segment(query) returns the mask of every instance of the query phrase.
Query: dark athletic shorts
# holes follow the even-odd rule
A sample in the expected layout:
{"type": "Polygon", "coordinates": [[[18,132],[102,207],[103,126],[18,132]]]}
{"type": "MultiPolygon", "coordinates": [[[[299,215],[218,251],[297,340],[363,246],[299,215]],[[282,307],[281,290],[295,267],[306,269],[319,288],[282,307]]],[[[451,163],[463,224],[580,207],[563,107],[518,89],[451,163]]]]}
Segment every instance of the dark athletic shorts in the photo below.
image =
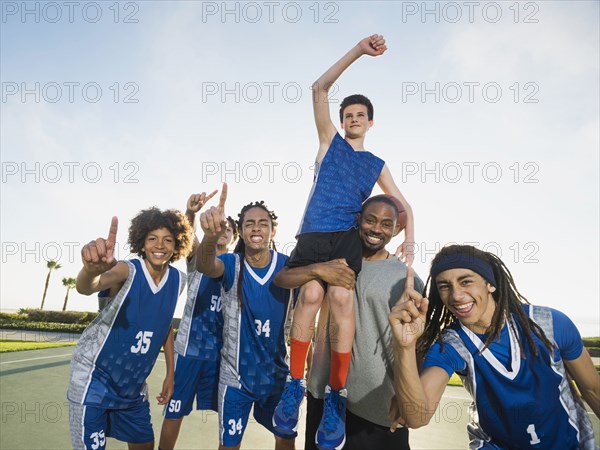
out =
{"type": "MultiPolygon", "coordinates": [[[[346,410],[346,442],[342,450],[410,450],[408,435],[408,429],[403,427],[399,428],[393,433],[390,432],[388,427],[383,427],[366,420],[346,410]]],[[[305,450],[318,450],[315,441],[316,434],[322,415],[323,409],[323,400],[316,399],[307,391],[307,410],[305,444],[305,450]]]]}
{"type": "Polygon", "coordinates": [[[304,233],[298,237],[296,246],[285,265],[290,268],[306,266],[315,263],[324,262],[342,258],[345,258],[348,265],[358,275],[362,266],[362,243],[360,239],[358,229],[354,228],[346,231],[332,232],[324,232],[304,233]]]}

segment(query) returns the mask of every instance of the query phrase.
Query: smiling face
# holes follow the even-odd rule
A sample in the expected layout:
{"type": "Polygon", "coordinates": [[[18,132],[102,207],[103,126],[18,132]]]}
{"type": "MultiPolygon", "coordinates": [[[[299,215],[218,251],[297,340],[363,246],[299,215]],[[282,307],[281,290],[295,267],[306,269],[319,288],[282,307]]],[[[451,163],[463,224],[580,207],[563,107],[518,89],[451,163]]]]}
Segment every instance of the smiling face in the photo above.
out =
{"type": "Polygon", "coordinates": [[[359,233],[365,252],[373,254],[383,249],[399,231],[396,220],[397,216],[396,212],[391,205],[384,202],[376,201],[366,206],[359,218],[359,233]]]}
{"type": "Polygon", "coordinates": [[[158,267],[168,264],[173,256],[175,249],[175,238],[171,232],[166,228],[159,228],[148,233],[144,241],[144,246],[142,249],[143,254],[148,263],[154,267],[158,267]]]}
{"type": "Polygon", "coordinates": [[[270,240],[272,239],[275,234],[275,230],[272,226],[271,218],[267,212],[262,208],[258,207],[254,207],[249,209],[245,212],[243,222],[241,226],[241,237],[243,240],[247,250],[259,251],[269,247],[270,240]]]}
{"type": "Polygon", "coordinates": [[[346,107],[343,112],[342,119],[343,119],[341,124],[347,138],[355,138],[364,136],[368,130],[373,124],[373,120],[368,120],[368,111],[367,106],[360,104],[353,104],[346,107]]]}
{"type": "Polygon", "coordinates": [[[492,293],[497,289],[477,273],[469,269],[461,268],[456,268],[441,272],[434,280],[442,302],[461,323],[475,333],[485,333],[491,323],[496,306],[492,293]]]}

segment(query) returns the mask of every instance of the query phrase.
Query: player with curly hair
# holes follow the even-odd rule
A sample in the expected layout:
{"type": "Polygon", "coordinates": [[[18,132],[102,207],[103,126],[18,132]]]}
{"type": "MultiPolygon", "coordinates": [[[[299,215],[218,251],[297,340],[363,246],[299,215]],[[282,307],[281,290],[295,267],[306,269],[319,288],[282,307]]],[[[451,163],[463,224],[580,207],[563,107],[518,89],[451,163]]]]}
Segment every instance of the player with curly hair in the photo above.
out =
{"type": "Polygon", "coordinates": [[[69,386],[67,395],[70,402],[70,428],[73,448],[98,450],[106,448],[106,437],[111,437],[128,443],[132,450],[151,450],[154,446],[154,436],[151,423],[146,380],[154,366],[160,350],[164,346],[167,373],[161,392],[157,397],[158,404],[167,404],[173,392],[174,372],[174,347],[171,323],[178,298],[186,282],[186,275],[169,264],[190,252],[192,244],[192,228],[183,214],[175,210],[162,211],[157,208],[150,208],[139,213],[131,222],[128,240],[132,252],[141,258],[117,262],[114,257],[118,220],[113,217],[107,239],[99,238],[86,244],[82,249],[83,266],[77,278],[77,291],[85,295],[103,291],[109,299],[107,305],[84,331],[73,354],[69,386]]]}

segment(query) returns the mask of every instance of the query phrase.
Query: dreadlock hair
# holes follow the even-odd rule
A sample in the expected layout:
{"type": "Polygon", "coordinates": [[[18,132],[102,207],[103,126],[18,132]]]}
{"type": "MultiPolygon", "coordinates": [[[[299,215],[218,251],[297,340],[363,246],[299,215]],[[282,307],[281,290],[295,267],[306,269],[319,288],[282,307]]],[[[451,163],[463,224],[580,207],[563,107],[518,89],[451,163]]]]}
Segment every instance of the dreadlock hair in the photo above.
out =
{"type": "MultiPolygon", "coordinates": [[[[535,355],[538,356],[538,349],[533,338],[534,333],[552,353],[554,347],[552,343],[546,336],[540,326],[528,317],[522,308],[522,304],[530,304],[528,300],[518,291],[511,273],[499,257],[493,254],[468,245],[452,245],[443,248],[433,259],[432,266],[441,259],[449,255],[466,255],[484,261],[491,266],[497,284],[496,289],[492,294],[496,306],[489,330],[489,334],[484,347],[481,351],[485,350],[494,340],[498,340],[506,318],[512,330],[516,333],[514,318],[518,322],[525,335],[527,342],[535,355]]],[[[430,274],[422,294],[425,296],[429,285],[429,306],[427,314],[425,329],[417,344],[417,353],[423,356],[435,341],[439,340],[442,350],[444,349],[443,334],[444,330],[456,320],[449,310],[442,302],[436,285],[430,274]]],[[[523,359],[524,355],[523,341],[518,339],[523,359]]]]}
{"type": "MultiPolygon", "coordinates": [[[[240,233],[240,237],[233,252],[240,253],[240,269],[238,277],[237,293],[240,306],[242,309],[244,305],[242,290],[242,285],[245,261],[245,243],[242,237],[243,223],[247,212],[253,208],[259,208],[264,210],[268,215],[271,221],[272,228],[276,228],[277,224],[277,215],[265,205],[263,200],[250,203],[244,206],[238,215],[237,227],[240,233]]],[[[270,240],[269,248],[276,251],[274,240],[270,240]]]]}

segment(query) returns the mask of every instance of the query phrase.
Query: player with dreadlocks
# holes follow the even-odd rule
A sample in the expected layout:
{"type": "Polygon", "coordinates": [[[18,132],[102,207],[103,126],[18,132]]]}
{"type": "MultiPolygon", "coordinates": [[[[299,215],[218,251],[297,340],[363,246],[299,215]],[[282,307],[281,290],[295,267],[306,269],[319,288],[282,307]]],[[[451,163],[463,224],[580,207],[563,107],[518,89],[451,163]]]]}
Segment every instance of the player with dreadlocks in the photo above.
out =
{"type": "Polygon", "coordinates": [[[434,414],[450,376],[457,372],[472,397],[471,422],[467,427],[471,449],[533,448],[540,449],[596,449],[594,435],[589,418],[578,396],[570,388],[568,374],[574,379],[582,395],[596,415],[600,417],[600,380],[577,329],[569,318],[557,310],[531,305],[518,291],[510,272],[498,257],[470,246],[453,245],[443,248],[431,262],[429,300],[414,290],[410,271],[405,291],[388,317],[394,334],[395,378],[397,401],[392,406],[401,421],[414,428],[426,425],[434,414]],[[424,354],[423,371],[419,374],[417,367],[417,349],[424,354]]]}
{"type": "Polygon", "coordinates": [[[277,216],[261,201],[245,205],[239,214],[238,226],[240,238],[233,253],[216,256],[216,244],[226,227],[225,205],[228,186],[224,183],[218,206],[206,210],[200,217],[200,223],[204,232],[204,236],[197,251],[196,262],[197,270],[212,278],[219,279],[223,287],[222,301],[224,322],[222,355],[219,384],[219,396],[218,400],[220,449],[239,449],[251,410],[254,405],[254,419],[275,435],[275,450],[288,450],[294,448],[296,433],[286,434],[276,431],[273,427],[271,419],[284,387],[288,369],[285,359],[286,355],[284,328],[291,290],[277,287],[272,281],[277,273],[285,264],[287,256],[276,251],[273,242],[277,224],[277,216]]]}

